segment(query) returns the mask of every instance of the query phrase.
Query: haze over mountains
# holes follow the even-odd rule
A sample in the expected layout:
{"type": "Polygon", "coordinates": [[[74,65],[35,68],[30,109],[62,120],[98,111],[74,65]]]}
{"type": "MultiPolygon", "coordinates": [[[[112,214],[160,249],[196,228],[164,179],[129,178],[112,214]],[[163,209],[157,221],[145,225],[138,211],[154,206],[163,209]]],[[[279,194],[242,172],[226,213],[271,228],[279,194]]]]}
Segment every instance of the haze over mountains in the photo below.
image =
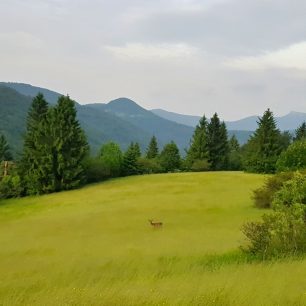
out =
{"type": "MultiPolygon", "coordinates": [[[[306,113],[292,111],[288,114],[284,116],[280,117],[275,117],[277,124],[279,129],[283,131],[288,130],[295,130],[302,122],[306,121],[306,113]]],[[[200,116],[196,116],[179,114],[173,112],[169,112],[162,109],[153,109],[152,112],[161,117],[179,123],[194,127],[199,123],[200,116]]],[[[227,126],[228,130],[253,131],[257,128],[258,116],[252,116],[235,121],[225,121],[227,126]]]]}
{"type": "MultiPolygon", "coordinates": [[[[146,148],[153,134],[156,136],[159,142],[160,147],[172,140],[176,142],[182,153],[188,146],[195,127],[201,117],[184,115],[169,112],[162,110],[154,110],[150,111],[143,108],[133,101],[127,98],[119,98],[105,104],[101,103],[87,104],[83,105],[76,103],[80,124],[84,129],[93,153],[96,153],[103,143],[111,140],[117,142],[124,150],[129,145],[131,141],[138,142],[143,150],[146,148]]],[[[40,92],[43,93],[46,99],[51,105],[56,103],[57,99],[61,94],[47,89],[19,83],[8,83],[0,82],[0,132],[4,133],[8,140],[12,149],[15,153],[21,151],[23,138],[25,130],[27,112],[31,104],[32,98],[40,92]]],[[[258,118],[254,116],[231,122],[226,122],[229,132],[229,136],[235,134],[241,144],[245,143],[257,126],[256,122],[258,118]]],[[[286,116],[277,119],[281,129],[288,130],[293,130],[306,119],[306,114],[301,113],[292,112],[286,116]]]]}

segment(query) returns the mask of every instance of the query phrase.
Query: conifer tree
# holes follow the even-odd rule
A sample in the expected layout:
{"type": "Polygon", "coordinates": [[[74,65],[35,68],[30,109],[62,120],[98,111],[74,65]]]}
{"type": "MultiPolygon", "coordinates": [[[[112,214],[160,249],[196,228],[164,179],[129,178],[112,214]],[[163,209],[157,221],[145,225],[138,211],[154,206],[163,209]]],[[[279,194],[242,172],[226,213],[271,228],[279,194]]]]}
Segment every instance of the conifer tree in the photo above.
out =
{"type": "Polygon", "coordinates": [[[89,149],[85,135],[77,119],[77,112],[75,106],[75,102],[68,97],[70,96],[61,96],[58,100],[57,105],[49,112],[48,116],[49,132],[52,136],[51,146],[48,147],[48,154],[50,157],[49,167],[52,174],[52,182],[50,191],[55,191],[71,189],[80,185],[85,180],[84,160],[88,153],[89,149]]]}
{"type": "Polygon", "coordinates": [[[241,170],[242,165],[241,163],[241,159],[240,146],[238,141],[235,135],[234,135],[230,138],[229,143],[229,160],[228,169],[231,170],[241,170]]]}
{"type": "Polygon", "coordinates": [[[48,180],[49,173],[46,168],[46,160],[47,156],[45,154],[44,145],[49,137],[46,129],[47,123],[48,104],[40,92],[33,100],[30,109],[28,113],[26,131],[24,142],[24,147],[19,169],[23,177],[27,193],[32,194],[38,194],[43,192],[43,186],[48,180]]]}
{"type": "Polygon", "coordinates": [[[296,129],[295,133],[295,136],[294,141],[296,141],[305,140],[306,138],[306,122],[304,122],[296,129]]]}
{"type": "Polygon", "coordinates": [[[141,157],[141,151],[140,146],[138,142],[136,142],[133,147],[133,149],[137,158],[137,159],[141,157]]]}
{"type": "Polygon", "coordinates": [[[268,109],[264,114],[263,117],[259,118],[258,127],[254,134],[250,139],[246,146],[246,150],[244,158],[244,162],[246,170],[251,172],[264,173],[271,173],[275,172],[276,162],[282,150],[281,137],[281,132],[277,129],[275,120],[272,112],[268,109]]]}
{"type": "Polygon", "coordinates": [[[158,147],[157,140],[155,136],[153,136],[150,141],[149,145],[147,149],[146,156],[147,159],[153,159],[157,157],[159,153],[158,147]]]}
{"type": "Polygon", "coordinates": [[[228,163],[228,155],[229,151],[228,146],[227,131],[226,126],[224,122],[221,122],[216,112],[211,119],[208,125],[208,139],[207,144],[209,155],[209,160],[212,170],[223,170],[227,169],[228,163]]]}
{"type": "Polygon", "coordinates": [[[200,120],[198,125],[197,125],[193,135],[192,137],[191,144],[186,157],[187,166],[192,168],[194,163],[199,163],[200,161],[205,162],[207,162],[209,156],[207,142],[208,141],[207,128],[208,124],[205,115],[200,119],[200,120]]]}
{"type": "Polygon", "coordinates": [[[180,168],[181,160],[179,150],[176,144],[172,141],[171,143],[165,145],[160,155],[160,163],[163,169],[167,172],[176,170],[180,168]]]}
{"type": "Polygon", "coordinates": [[[3,161],[7,161],[12,160],[12,157],[9,146],[6,139],[4,135],[1,134],[0,137],[0,162],[3,161]]]}
{"type": "Polygon", "coordinates": [[[127,176],[131,175],[135,175],[139,173],[138,164],[137,166],[137,161],[140,156],[140,151],[139,144],[137,147],[137,142],[135,145],[132,141],[130,145],[124,154],[123,159],[123,174],[127,176]]]}

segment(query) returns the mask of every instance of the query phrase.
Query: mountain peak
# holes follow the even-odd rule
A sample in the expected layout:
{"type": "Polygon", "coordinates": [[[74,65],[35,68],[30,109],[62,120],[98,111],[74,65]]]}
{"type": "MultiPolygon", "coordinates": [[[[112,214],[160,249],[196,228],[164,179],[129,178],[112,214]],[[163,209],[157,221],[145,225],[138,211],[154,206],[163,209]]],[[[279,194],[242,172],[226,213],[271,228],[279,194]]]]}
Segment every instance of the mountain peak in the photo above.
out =
{"type": "Polygon", "coordinates": [[[131,114],[147,112],[147,110],[146,110],[139,105],[134,101],[128,98],[122,97],[111,101],[107,104],[105,109],[114,112],[118,112],[127,114],[131,114]]]}

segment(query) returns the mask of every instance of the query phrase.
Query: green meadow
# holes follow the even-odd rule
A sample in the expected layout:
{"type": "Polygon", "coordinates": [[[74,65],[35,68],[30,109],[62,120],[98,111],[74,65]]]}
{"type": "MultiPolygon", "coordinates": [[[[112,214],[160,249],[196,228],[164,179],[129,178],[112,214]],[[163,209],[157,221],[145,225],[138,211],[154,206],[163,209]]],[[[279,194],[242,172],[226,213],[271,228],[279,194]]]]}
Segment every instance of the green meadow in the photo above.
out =
{"type": "Polygon", "coordinates": [[[271,306],[306,305],[306,259],[291,259],[262,262],[250,259],[240,251],[239,246],[245,243],[240,227],[244,222],[258,219],[264,212],[253,207],[251,199],[252,190],[260,186],[264,180],[264,176],[237,172],[186,173],[140,176],[117,179],[88,186],[82,189],[37,197],[0,201],[0,305],[164,305],[271,306]],[[165,223],[161,229],[152,228],[147,219],[159,220],[165,223]]]}

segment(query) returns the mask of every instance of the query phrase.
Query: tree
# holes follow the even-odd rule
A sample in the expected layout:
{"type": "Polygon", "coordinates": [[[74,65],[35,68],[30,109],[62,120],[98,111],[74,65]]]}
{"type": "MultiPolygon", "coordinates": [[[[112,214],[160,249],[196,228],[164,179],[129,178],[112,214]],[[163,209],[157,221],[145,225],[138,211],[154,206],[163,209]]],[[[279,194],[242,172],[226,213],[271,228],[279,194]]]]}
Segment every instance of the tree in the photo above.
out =
{"type": "Polygon", "coordinates": [[[85,179],[85,172],[84,161],[88,153],[89,149],[85,135],[77,119],[77,112],[75,106],[75,102],[68,97],[70,96],[61,96],[58,100],[57,104],[48,115],[48,126],[51,137],[47,152],[49,159],[49,169],[52,174],[51,185],[47,186],[47,191],[57,191],[71,189],[80,185],[85,179]]]}
{"type": "Polygon", "coordinates": [[[167,172],[176,170],[180,168],[180,166],[181,160],[179,150],[176,144],[172,141],[171,143],[165,145],[160,155],[160,163],[162,168],[167,172]]]}
{"type": "Polygon", "coordinates": [[[136,143],[135,145],[132,141],[130,145],[124,154],[123,159],[123,174],[127,176],[139,174],[139,170],[137,162],[141,155],[139,145],[136,143]]]}
{"type": "Polygon", "coordinates": [[[120,175],[122,170],[122,168],[123,156],[120,148],[119,145],[113,142],[110,142],[103,145],[100,150],[99,157],[103,167],[105,177],[116,177],[120,175]]]}
{"type": "Polygon", "coordinates": [[[229,144],[229,154],[228,169],[231,170],[241,170],[242,165],[241,161],[241,157],[240,146],[238,141],[235,135],[233,135],[229,141],[228,146],[229,144]]]}
{"type": "Polygon", "coordinates": [[[208,139],[207,144],[209,155],[209,160],[212,170],[223,170],[227,169],[228,165],[228,156],[229,152],[226,126],[224,122],[221,123],[216,112],[211,119],[207,127],[208,131],[208,139]]]}
{"type": "Polygon", "coordinates": [[[158,147],[157,140],[155,136],[153,136],[150,141],[149,145],[147,149],[146,156],[147,159],[153,159],[157,157],[159,153],[158,147]]]}
{"type": "Polygon", "coordinates": [[[9,146],[6,139],[4,135],[1,134],[0,137],[0,162],[3,161],[7,161],[12,160],[12,157],[9,146]]]}
{"type": "Polygon", "coordinates": [[[45,143],[50,136],[47,130],[47,124],[48,104],[40,92],[33,100],[27,116],[26,134],[25,134],[23,151],[19,169],[24,180],[24,183],[28,194],[38,194],[43,192],[43,187],[49,179],[49,173],[46,167],[48,158],[45,154],[45,143]]]}
{"type": "Polygon", "coordinates": [[[275,120],[272,112],[268,109],[264,114],[263,117],[259,118],[258,124],[258,128],[248,142],[245,148],[244,161],[244,165],[247,171],[259,173],[274,173],[276,168],[276,162],[282,150],[281,135],[280,131],[277,129],[275,120]]]}
{"type": "Polygon", "coordinates": [[[187,153],[186,160],[187,167],[193,170],[207,170],[209,167],[208,159],[209,155],[207,144],[207,139],[208,137],[207,132],[207,128],[208,124],[205,115],[200,119],[198,126],[197,125],[191,140],[191,144],[189,149],[187,153]]]}
{"type": "Polygon", "coordinates": [[[282,152],[277,162],[276,167],[278,172],[283,171],[294,171],[299,170],[306,169],[306,139],[304,140],[296,141],[290,145],[286,151],[282,152]]]}
{"type": "Polygon", "coordinates": [[[295,132],[295,136],[294,141],[298,141],[301,140],[306,139],[306,122],[304,122],[301,124],[302,125],[298,127],[295,132]]]}

